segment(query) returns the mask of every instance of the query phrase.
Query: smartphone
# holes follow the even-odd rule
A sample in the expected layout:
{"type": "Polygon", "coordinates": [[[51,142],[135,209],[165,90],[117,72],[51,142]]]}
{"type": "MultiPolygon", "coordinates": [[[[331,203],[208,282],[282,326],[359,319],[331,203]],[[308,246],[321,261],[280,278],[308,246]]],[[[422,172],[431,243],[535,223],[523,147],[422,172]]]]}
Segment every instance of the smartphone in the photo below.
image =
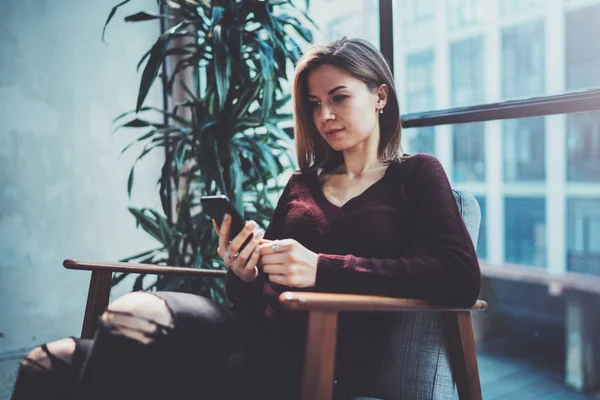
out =
{"type": "MultiPolygon", "coordinates": [[[[228,214],[232,217],[231,226],[229,234],[229,241],[233,240],[245,226],[245,221],[241,214],[231,203],[229,199],[226,195],[220,195],[216,196],[202,196],[200,200],[204,211],[212,218],[216,221],[220,227],[222,224],[224,215],[228,214]]],[[[239,250],[243,249],[247,243],[251,240],[253,235],[251,234],[242,245],[239,250]]]]}

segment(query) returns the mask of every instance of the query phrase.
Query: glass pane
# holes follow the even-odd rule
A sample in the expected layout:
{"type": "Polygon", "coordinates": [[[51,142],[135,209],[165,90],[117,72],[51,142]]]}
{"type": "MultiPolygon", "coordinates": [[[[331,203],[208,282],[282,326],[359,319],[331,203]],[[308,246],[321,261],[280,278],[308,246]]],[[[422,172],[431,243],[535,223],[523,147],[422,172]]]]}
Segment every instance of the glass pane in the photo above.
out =
{"type": "Polygon", "coordinates": [[[569,199],[567,216],[568,230],[568,268],[570,271],[600,275],[600,199],[569,199]]]}
{"type": "Polygon", "coordinates": [[[435,155],[435,127],[424,127],[422,128],[416,128],[406,129],[402,131],[402,142],[403,150],[405,153],[413,155],[419,153],[425,153],[435,155]]]}
{"type": "Polygon", "coordinates": [[[434,54],[432,49],[428,49],[423,51],[406,54],[406,82],[404,86],[406,91],[407,103],[401,108],[409,113],[434,109],[435,105],[434,78],[434,54]]]}
{"type": "Polygon", "coordinates": [[[410,103],[419,101],[409,92],[408,59],[418,52],[430,51],[433,74],[430,85],[435,87],[434,104],[431,110],[551,95],[600,87],[600,47],[593,44],[600,34],[600,0],[555,1],[543,0],[451,0],[442,1],[408,0],[394,0],[395,9],[394,34],[395,75],[399,80],[398,89],[406,95],[403,113],[413,109],[423,110],[420,104],[413,108],[410,103]]]}
{"type": "Polygon", "coordinates": [[[524,14],[533,13],[544,8],[546,5],[546,0],[499,0],[500,15],[505,18],[509,18],[524,14]]]}
{"type": "Polygon", "coordinates": [[[309,14],[321,31],[313,30],[314,37],[315,41],[319,43],[344,37],[355,38],[362,38],[369,41],[377,47],[379,47],[379,5],[378,1],[355,1],[349,2],[345,0],[326,0],[322,1],[310,1],[309,14]]]}
{"type": "Polygon", "coordinates": [[[486,15],[485,0],[449,0],[447,4],[448,8],[448,27],[453,30],[458,29],[476,26],[481,24],[485,21],[486,15]]]}
{"type": "Polygon", "coordinates": [[[546,223],[545,211],[546,203],[544,198],[505,198],[505,258],[506,262],[518,264],[538,266],[545,266],[546,254],[546,223]]]}
{"type": "Polygon", "coordinates": [[[480,182],[485,180],[485,157],[484,134],[484,123],[470,123],[468,124],[461,124],[453,126],[453,158],[454,162],[453,169],[454,172],[453,177],[456,182],[480,182]]]}
{"type": "Polygon", "coordinates": [[[566,140],[567,154],[567,173],[569,181],[591,181],[600,182],[600,112],[588,112],[568,115],[568,124],[566,140]]]}
{"type": "Polygon", "coordinates": [[[544,117],[529,118],[509,120],[503,121],[504,141],[504,147],[503,151],[504,161],[504,177],[505,181],[532,181],[545,179],[545,126],[544,117]]]}
{"type": "Polygon", "coordinates": [[[396,43],[411,43],[426,42],[432,38],[426,34],[434,29],[436,9],[443,0],[430,0],[426,1],[420,0],[396,0],[396,5],[399,5],[395,9],[394,14],[399,16],[394,25],[394,29],[396,33],[401,35],[401,39],[396,43]]]}
{"type": "Polygon", "coordinates": [[[487,215],[486,198],[483,196],[475,196],[476,199],[480,207],[481,215],[481,221],[478,239],[477,248],[476,247],[477,254],[480,259],[487,259],[487,236],[486,232],[487,226],[486,219],[487,221],[487,215]]]}
{"type": "Polygon", "coordinates": [[[483,39],[481,36],[477,36],[452,43],[450,48],[451,72],[451,84],[452,106],[462,106],[466,105],[479,104],[484,101],[484,86],[483,39]]]}
{"type": "Polygon", "coordinates": [[[589,38],[600,38],[600,4],[596,4],[582,9],[571,11],[566,14],[566,56],[567,90],[578,90],[600,86],[600,46],[590,46],[589,38]]]}
{"type": "Polygon", "coordinates": [[[503,99],[509,99],[538,96],[544,94],[545,64],[545,51],[544,20],[539,20],[531,23],[505,29],[502,33],[502,77],[503,99]]]}

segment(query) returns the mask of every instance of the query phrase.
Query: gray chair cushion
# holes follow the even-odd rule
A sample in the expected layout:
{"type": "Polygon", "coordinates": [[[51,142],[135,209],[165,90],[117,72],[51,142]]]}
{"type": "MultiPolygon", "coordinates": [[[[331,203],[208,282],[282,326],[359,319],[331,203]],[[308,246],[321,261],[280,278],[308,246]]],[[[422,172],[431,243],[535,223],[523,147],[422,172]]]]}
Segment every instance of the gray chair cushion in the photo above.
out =
{"type": "MultiPolygon", "coordinates": [[[[364,375],[369,381],[368,386],[373,388],[373,393],[356,393],[363,398],[393,400],[453,400],[455,385],[451,370],[447,346],[443,330],[442,313],[426,312],[428,313],[395,313],[390,315],[389,322],[393,327],[387,330],[389,334],[380,338],[389,351],[385,357],[379,361],[377,369],[364,375]]],[[[460,212],[475,246],[477,242],[481,218],[480,208],[475,198],[471,193],[454,190],[454,195],[460,212]]]]}

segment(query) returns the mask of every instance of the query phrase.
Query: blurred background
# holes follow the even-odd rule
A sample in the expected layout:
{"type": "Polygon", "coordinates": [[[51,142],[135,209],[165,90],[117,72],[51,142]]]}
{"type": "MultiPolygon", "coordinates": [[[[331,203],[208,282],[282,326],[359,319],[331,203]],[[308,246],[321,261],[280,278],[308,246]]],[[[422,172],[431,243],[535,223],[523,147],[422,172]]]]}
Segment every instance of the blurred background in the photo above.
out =
{"type": "MultiPolygon", "coordinates": [[[[441,160],[454,187],[474,193],[482,209],[482,222],[477,250],[485,277],[481,297],[489,303],[489,311],[473,316],[484,399],[593,399],[600,389],[600,95],[594,89],[600,89],[600,0],[311,0],[308,13],[320,30],[312,30],[316,43],[345,36],[364,38],[381,47],[392,65],[405,122],[403,146],[406,153],[431,153],[441,160]]],[[[113,23],[104,44],[99,37],[113,1],[33,0],[1,0],[0,5],[0,135],[0,399],[9,398],[19,360],[35,345],[70,335],[79,335],[90,273],[64,270],[60,265],[65,257],[113,260],[147,249],[152,240],[137,229],[126,208],[131,202],[156,207],[159,203],[154,171],[165,161],[157,154],[139,163],[131,201],[124,190],[135,154],[118,155],[132,137],[111,134],[111,119],[134,106],[140,78],[134,66],[160,33],[158,23],[134,24],[113,23]]],[[[154,0],[139,0],[131,9],[158,9],[154,0]]],[[[148,99],[160,104],[162,94],[160,85],[154,85],[148,99]]],[[[112,299],[128,289],[113,288],[112,299]]]]}

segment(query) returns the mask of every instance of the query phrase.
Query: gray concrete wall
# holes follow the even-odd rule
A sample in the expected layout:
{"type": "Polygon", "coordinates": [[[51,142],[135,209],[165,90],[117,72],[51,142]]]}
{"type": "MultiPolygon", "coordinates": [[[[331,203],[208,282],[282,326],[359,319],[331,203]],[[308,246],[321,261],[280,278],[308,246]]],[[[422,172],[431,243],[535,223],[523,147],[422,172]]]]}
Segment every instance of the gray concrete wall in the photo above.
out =
{"type": "MultiPolygon", "coordinates": [[[[126,185],[129,170],[137,151],[119,157],[120,150],[140,132],[130,131],[111,135],[111,120],[122,112],[134,108],[139,78],[134,66],[159,33],[158,22],[124,23],[121,18],[142,9],[156,11],[156,2],[152,0],[136,0],[124,7],[109,27],[107,34],[108,46],[101,41],[102,26],[116,0],[0,0],[0,150],[0,355],[32,347],[37,344],[70,335],[79,335],[90,273],[64,270],[61,265],[64,258],[115,260],[149,248],[154,244],[145,233],[137,228],[127,209],[128,204],[159,207],[156,184],[162,161],[160,152],[139,164],[132,200],[127,199],[126,185]]],[[[162,105],[158,84],[151,94],[149,104],[162,105]]]]}

